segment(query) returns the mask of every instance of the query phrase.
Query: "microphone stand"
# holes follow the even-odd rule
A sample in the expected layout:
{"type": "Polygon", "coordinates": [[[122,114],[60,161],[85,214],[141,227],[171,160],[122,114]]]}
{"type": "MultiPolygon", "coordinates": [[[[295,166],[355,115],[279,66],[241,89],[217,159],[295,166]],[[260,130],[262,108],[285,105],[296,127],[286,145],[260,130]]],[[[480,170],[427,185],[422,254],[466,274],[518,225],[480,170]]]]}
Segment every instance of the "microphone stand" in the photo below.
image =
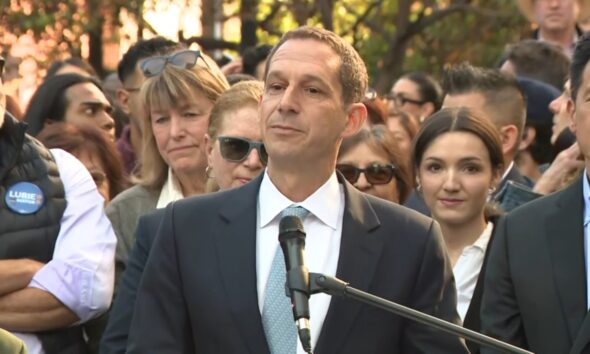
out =
{"type": "MultiPolygon", "coordinates": [[[[458,336],[477,343],[481,345],[500,350],[504,353],[515,354],[533,354],[533,353],[460,326],[421,312],[398,304],[354,288],[337,278],[317,273],[309,273],[309,289],[307,290],[310,294],[323,293],[333,296],[348,297],[369,305],[374,306],[403,317],[433,327],[450,334],[458,336]]],[[[295,290],[305,291],[301,284],[294,286],[295,290]]]]}

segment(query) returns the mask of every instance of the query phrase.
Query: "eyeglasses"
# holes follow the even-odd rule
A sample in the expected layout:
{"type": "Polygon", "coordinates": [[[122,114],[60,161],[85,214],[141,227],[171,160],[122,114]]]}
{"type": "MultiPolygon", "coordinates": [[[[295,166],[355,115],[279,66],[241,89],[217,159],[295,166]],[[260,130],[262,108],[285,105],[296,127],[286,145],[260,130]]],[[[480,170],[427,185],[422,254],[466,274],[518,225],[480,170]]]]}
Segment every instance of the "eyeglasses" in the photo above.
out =
{"type": "Polygon", "coordinates": [[[412,99],[405,97],[403,94],[399,93],[389,93],[386,97],[387,100],[392,101],[398,106],[402,106],[406,104],[407,103],[411,103],[417,105],[422,105],[426,102],[425,101],[412,99]]]}
{"type": "Polygon", "coordinates": [[[209,67],[207,63],[200,51],[185,50],[185,51],[178,52],[169,56],[159,56],[148,58],[141,62],[140,67],[142,72],[146,78],[152,77],[160,74],[168,63],[184,69],[189,69],[195,66],[198,59],[201,58],[201,59],[209,69],[209,67]]]}
{"type": "Polygon", "coordinates": [[[348,182],[355,184],[359,178],[361,173],[364,173],[367,181],[371,184],[376,185],[389,183],[394,176],[395,166],[392,164],[387,164],[383,165],[379,164],[374,164],[363,169],[347,164],[338,164],[336,167],[348,182]]]}
{"type": "Polygon", "coordinates": [[[262,142],[256,142],[243,138],[224,136],[218,138],[220,145],[220,151],[223,158],[232,162],[240,162],[246,159],[252,149],[256,149],[262,164],[266,165],[268,160],[268,155],[262,142]]]}

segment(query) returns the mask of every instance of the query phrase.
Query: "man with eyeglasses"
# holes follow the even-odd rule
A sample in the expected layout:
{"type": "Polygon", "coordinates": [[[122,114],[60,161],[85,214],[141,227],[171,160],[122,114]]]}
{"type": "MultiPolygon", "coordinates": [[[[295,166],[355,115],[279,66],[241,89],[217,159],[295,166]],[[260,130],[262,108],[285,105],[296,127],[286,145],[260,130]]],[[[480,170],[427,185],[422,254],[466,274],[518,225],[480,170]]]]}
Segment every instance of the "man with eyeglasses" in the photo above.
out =
{"type": "Polygon", "coordinates": [[[123,56],[118,65],[117,72],[119,78],[123,85],[123,88],[117,90],[117,99],[122,110],[126,113],[129,118],[129,124],[125,126],[117,143],[117,146],[123,158],[125,170],[129,175],[133,172],[140,157],[142,136],[141,118],[144,113],[143,105],[140,98],[139,92],[145,77],[141,71],[140,64],[144,59],[158,55],[165,55],[184,48],[182,44],[160,37],[156,37],[148,40],[141,40],[134,44],[129,49],[123,56]]]}
{"type": "MultiPolygon", "coordinates": [[[[366,109],[362,103],[368,79],[364,63],[352,46],[333,33],[319,28],[303,27],[285,34],[270,54],[265,74],[265,89],[259,107],[263,140],[268,156],[268,166],[264,174],[242,187],[205,196],[181,200],[168,206],[145,269],[138,295],[127,349],[127,353],[262,353],[285,354],[303,353],[288,299],[285,295],[285,269],[278,243],[279,221],[283,215],[299,214],[307,232],[305,256],[310,271],[334,275],[361,289],[450,321],[457,321],[456,297],[450,264],[445,253],[439,228],[433,221],[401,207],[361,193],[335,172],[337,153],[343,138],[357,133],[366,119],[366,109]]],[[[310,297],[311,345],[314,353],[467,353],[459,339],[397,316],[347,300],[317,294],[310,297]]]]}
{"type": "MultiPolygon", "coordinates": [[[[114,256],[116,240],[110,224],[103,211],[103,201],[90,175],[83,165],[71,155],[61,150],[48,150],[37,141],[25,133],[26,125],[19,122],[5,110],[5,97],[2,93],[2,82],[0,79],[0,197],[2,201],[0,205],[0,328],[8,330],[23,340],[29,352],[36,354],[78,354],[85,351],[86,344],[80,325],[108,310],[112,297],[114,278],[114,256]]],[[[0,72],[5,61],[0,58],[0,72]]]]}

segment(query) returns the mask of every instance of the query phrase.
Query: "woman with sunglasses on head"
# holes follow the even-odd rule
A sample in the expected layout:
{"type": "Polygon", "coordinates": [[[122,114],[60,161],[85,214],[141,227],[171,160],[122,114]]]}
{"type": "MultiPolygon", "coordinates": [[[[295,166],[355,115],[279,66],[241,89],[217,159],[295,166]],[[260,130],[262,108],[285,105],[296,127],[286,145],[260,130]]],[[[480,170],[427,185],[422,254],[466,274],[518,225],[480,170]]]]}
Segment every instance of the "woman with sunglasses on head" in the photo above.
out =
{"type": "MultiPolygon", "coordinates": [[[[257,106],[263,91],[262,83],[255,81],[246,81],[235,85],[221,95],[212,109],[207,134],[205,138],[209,165],[207,169],[212,182],[222,190],[241,186],[261,173],[267,160],[267,156],[261,141],[260,124],[257,106]]],[[[129,257],[128,266],[122,276],[119,290],[111,311],[108,325],[101,343],[101,354],[121,354],[125,352],[139,283],[161,219],[163,215],[163,209],[141,217],[136,232],[137,240],[129,257]]]]}
{"type": "Polygon", "coordinates": [[[143,118],[142,152],[138,174],[135,178],[137,185],[122,193],[110,203],[106,210],[118,239],[116,259],[117,275],[124,269],[129,253],[134,242],[134,233],[139,217],[154,209],[165,207],[168,203],[186,197],[204,193],[207,177],[205,172],[207,164],[204,146],[204,138],[209,120],[209,116],[214,103],[229,86],[223,74],[213,60],[198,51],[184,50],[166,56],[157,56],[143,60],[139,65],[146,78],[140,89],[140,95],[146,114],[143,118]]]}
{"type": "Polygon", "coordinates": [[[258,106],[263,90],[263,82],[253,81],[245,81],[236,84],[223,94],[216,103],[212,111],[209,123],[208,132],[205,137],[205,143],[208,159],[208,191],[238,187],[250,181],[261,173],[267,161],[267,155],[261,140],[260,123],[258,112],[258,106]]]}
{"type": "Polygon", "coordinates": [[[344,177],[348,181],[358,189],[374,196],[400,204],[404,202],[411,190],[411,178],[409,168],[403,161],[400,155],[398,147],[393,137],[384,125],[377,125],[370,129],[361,130],[358,134],[344,140],[339,151],[337,163],[337,169],[344,177]]]}
{"type": "MultiPolygon", "coordinates": [[[[488,201],[502,175],[503,164],[502,144],[496,129],[488,120],[477,117],[470,110],[462,108],[440,110],[427,120],[418,134],[413,147],[413,161],[418,187],[435,220],[440,224],[453,269],[457,294],[457,310],[465,328],[480,331],[480,308],[487,251],[493,238],[494,223],[500,214],[488,201]]],[[[477,346],[472,343],[467,343],[472,353],[478,352],[477,346]]]]}

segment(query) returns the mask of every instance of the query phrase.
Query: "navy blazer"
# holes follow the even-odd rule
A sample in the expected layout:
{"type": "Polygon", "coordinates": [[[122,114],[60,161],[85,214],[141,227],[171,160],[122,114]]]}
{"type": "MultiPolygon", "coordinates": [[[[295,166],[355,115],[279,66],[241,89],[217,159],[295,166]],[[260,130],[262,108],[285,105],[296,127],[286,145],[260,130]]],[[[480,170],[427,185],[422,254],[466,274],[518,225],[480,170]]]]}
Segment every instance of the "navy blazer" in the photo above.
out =
{"type": "MultiPolygon", "coordinates": [[[[138,294],[128,342],[128,353],[269,353],[258,305],[256,273],[256,224],[257,198],[262,176],[240,188],[181,200],[168,206],[146,266],[138,294]]],[[[456,311],[456,294],[450,266],[439,227],[435,222],[403,207],[363,194],[339,177],[345,191],[345,207],[337,277],[360,289],[453,322],[458,322],[456,311]]],[[[332,298],[315,350],[317,354],[340,353],[468,353],[460,339],[422,325],[345,298],[332,298]]]]}
{"type": "MultiPolygon", "coordinates": [[[[484,333],[539,354],[570,353],[577,354],[590,352],[590,318],[587,308],[583,218],[584,205],[582,189],[582,177],[564,190],[528,203],[516,209],[500,219],[487,264],[481,314],[482,329],[484,333]]],[[[483,347],[481,353],[497,353],[483,347]]]]}

